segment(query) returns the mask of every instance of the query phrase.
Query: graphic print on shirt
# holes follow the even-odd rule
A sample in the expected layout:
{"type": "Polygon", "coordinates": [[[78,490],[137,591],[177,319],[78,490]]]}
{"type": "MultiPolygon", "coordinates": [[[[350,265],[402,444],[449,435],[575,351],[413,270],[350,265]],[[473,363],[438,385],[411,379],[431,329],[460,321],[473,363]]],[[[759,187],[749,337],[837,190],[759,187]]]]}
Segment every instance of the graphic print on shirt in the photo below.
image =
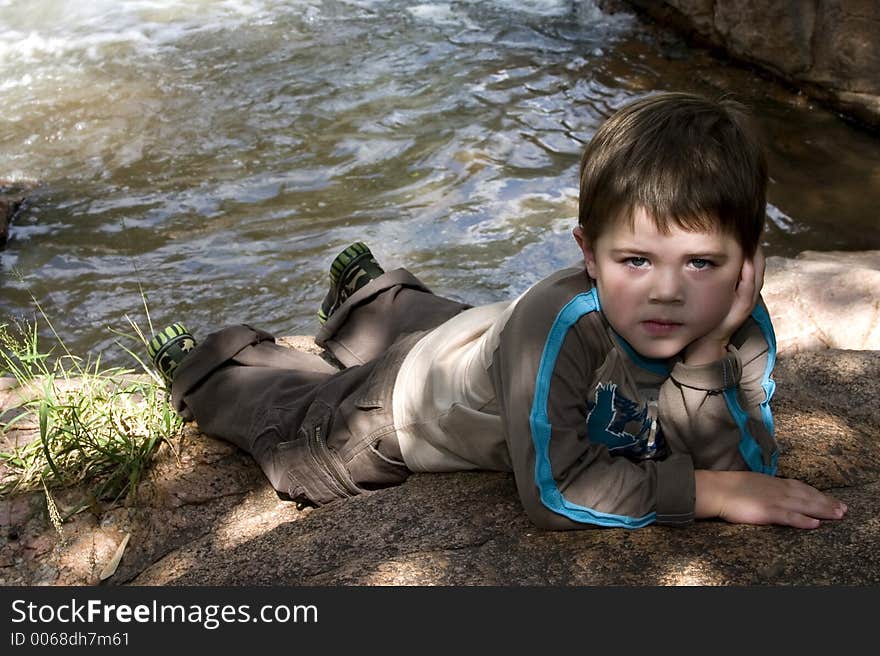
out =
{"type": "Polygon", "coordinates": [[[591,441],[603,443],[613,455],[623,455],[631,459],[662,458],[665,454],[665,445],[655,417],[648,410],[648,405],[633,401],[619,393],[617,383],[606,382],[597,384],[593,401],[588,401],[587,434],[591,441]]]}

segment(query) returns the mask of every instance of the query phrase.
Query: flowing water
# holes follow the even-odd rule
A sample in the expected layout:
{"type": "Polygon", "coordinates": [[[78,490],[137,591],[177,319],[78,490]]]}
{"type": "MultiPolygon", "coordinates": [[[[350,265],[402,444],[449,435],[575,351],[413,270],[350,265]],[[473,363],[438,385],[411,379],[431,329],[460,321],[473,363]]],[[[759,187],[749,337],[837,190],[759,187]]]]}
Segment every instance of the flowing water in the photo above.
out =
{"type": "Polygon", "coordinates": [[[730,66],[645,27],[626,11],[606,16],[589,0],[499,0],[442,2],[287,0],[0,0],[0,181],[39,182],[0,256],[0,323],[33,314],[33,294],[71,350],[124,362],[111,328],[124,328],[126,313],[144,325],[141,289],[158,324],[182,319],[198,336],[224,323],[247,322],[280,334],[313,333],[330,263],[337,251],[356,239],[370,244],[385,267],[408,266],[436,292],[479,304],[505,298],[577,257],[570,231],[575,222],[578,156],[603,117],[637,96],[660,89],[692,90],[716,96],[727,90],[756,110],[768,139],[772,178],[766,248],[769,254],[791,255],[803,249],[880,249],[875,215],[880,199],[880,140],[750,71],[730,66]]]}

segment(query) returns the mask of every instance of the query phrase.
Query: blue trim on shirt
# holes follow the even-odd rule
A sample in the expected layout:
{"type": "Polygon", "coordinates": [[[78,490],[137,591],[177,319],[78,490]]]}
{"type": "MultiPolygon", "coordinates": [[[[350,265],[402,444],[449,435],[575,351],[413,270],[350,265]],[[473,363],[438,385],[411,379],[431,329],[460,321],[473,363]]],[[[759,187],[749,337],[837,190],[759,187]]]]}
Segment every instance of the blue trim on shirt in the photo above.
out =
{"type": "MultiPolygon", "coordinates": [[[[739,448],[740,453],[751,470],[770,475],[776,475],[778,460],[778,449],[774,448],[768,465],[764,464],[762,451],[757,441],[747,428],[748,414],[742,409],[737,394],[737,388],[724,390],[723,395],[727,403],[729,410],[741,433],[739,448]]],[[[767,362],[762,379],[762,388],[765,393],[765,399],[760,404],[761,418],[771,437],[775,437],[775,428],[770,403],[776,387],[775,381],[770,377],[775,364],[777,348],[774,330],[767,309],[758,305],[751,315],[759,327],[768,346],[767,362]]]]}
{"type": "Polygon", "coordinates": [[[558,356],[568,330],[583,316],[599,309],[598,297],[595,289],[577,295],[560,310],[549,331],[542,355],[536,380],[534,400],[529,418],[536,459],[535,468],[535,479],[542,503],[550,510],[576,522],[586,523],[609,527],[640,528],[656,521],[656,512],[651,512],[641,517],[634,517],[605,513],[573,503],[565,499],[556,484],[549,457],[549,447],[552,430],[547,411],[547,406],[551,380],[558,356]]]}

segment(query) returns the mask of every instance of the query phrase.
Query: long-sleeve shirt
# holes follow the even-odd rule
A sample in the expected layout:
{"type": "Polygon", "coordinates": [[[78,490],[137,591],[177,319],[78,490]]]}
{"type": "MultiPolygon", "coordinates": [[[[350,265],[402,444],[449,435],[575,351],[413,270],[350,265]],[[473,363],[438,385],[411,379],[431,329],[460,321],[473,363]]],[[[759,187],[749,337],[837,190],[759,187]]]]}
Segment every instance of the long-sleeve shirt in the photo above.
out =
{"type": "Polygon", "coordinates": [[[752,470],[775,474],[777,452],[769,403],[775,385],[770,377],[775,358],[775,339],[767,310],[761,302],[732,338],[721,361],[689,367],[678,356],[669,360],[650,360],[639,355],[610,326],[601,311],[598,295],[583,267],[562,270],[537,283],[515,300],[466,310],[423,336],[408,353],[395,380],[393,395],[394,422],[405,464],[414,471],[455,471],[473,469],[513,471],[524,508],[536,525],[556,529],[613,526],[636,528],[652,523],[687,524],[694,518],[694,469],[752,470]]]}

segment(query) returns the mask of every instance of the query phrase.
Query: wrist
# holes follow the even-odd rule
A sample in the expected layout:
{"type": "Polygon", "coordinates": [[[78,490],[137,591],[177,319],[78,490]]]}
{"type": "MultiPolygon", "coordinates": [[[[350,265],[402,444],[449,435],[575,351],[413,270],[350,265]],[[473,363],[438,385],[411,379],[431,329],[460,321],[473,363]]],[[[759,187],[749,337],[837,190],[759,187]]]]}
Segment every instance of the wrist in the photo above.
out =
{"type": "Polygon", "coordinates": [[[709,338],[702,338],[693,342],[686,347],[683,354],[683,362],[687,365],[700,365],[718,361],[726,356],[727,352],[726,348],[728,343],[727,339],[722,340],[709,338]]]}
{"type": "Polygon", "coordinates": [[[720,516],[722,507],[722,501],[720,492],[718,472],[707,470],[695,470],[694,474],[695,484],[695,498],[694,517],[697,519],[706,519],[720,516]]]}

